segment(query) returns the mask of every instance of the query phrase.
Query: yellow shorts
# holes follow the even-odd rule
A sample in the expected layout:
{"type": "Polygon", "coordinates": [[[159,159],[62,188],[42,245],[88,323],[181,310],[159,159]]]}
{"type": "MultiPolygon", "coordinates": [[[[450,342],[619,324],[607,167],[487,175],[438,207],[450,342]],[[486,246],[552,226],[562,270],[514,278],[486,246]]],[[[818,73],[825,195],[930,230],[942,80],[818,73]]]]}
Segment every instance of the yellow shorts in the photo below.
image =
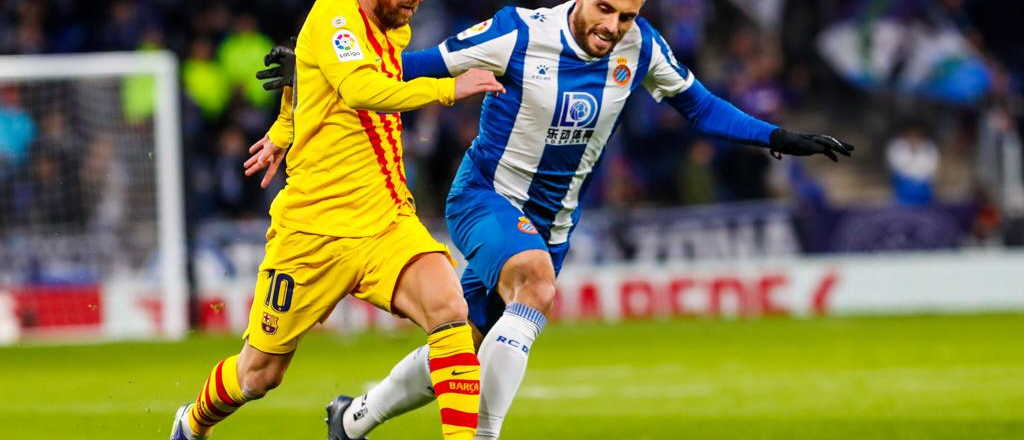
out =
{"type": "Polygon", "coordinates": [[[346,238],[304,233],[272,223],[267,233],[266,254],[262,263],[245,336],[249,344],[263,352],[281,354],[293,351],[304,334],[317,323],[325,320],[343,297],[349,293],[391,313],[391,302],[399,276],[408,263],[419,255],[441,251],[455,264],[446,246],[434,240],[417,217],[400,215],[393,224],[378,234],[370,237],[346,238]]]}

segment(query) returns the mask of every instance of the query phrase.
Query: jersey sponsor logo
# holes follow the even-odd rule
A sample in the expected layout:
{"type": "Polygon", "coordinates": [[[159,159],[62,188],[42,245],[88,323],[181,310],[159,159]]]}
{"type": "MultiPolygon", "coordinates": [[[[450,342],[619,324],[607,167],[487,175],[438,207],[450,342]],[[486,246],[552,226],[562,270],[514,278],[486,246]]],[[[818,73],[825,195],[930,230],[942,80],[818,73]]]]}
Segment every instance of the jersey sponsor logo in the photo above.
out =
{"type": "Polygon", "coordinates": [[[534,235],[539,234],[536,228],[528,218],[524,216],[520,216],[517,227],[521,232],[534,235]]]}
{"type": "Polygon", "coordinates": [[[548,129],[545,141],[547,145],[559,146],[574,145],[585,145],[589,143],[594,133],[592,126],[598,116],[599,108],[597,99],[588,92],[563,92],[561,107],[555,126],[548,129]]]}
{"type": "Polygon", "coordinates": [[[531,75],[530,78],[537,80],[549,81],[553,78],[548,74],[551,72],[551,68],[546,65],[542,64],[537,66],[536,73],[531,75]]]}
{"type": "Polygon", "coordinates": [[[591,129],[575,128],[549,128],[546,135],[545,144],[554,146],[577,145],[585,145],[589,143],[593,135],[595,130],[591,129]]]}
{"type": "Polygon", "coordinates": [[[333,35],[333,45],[338,59],[343,62],[363,59],[363,55],[357,38],[355,34],[348,30],[342,29],[333,35]]]}
{"type": "Polygon", "coordinates": [[[261,325],[263,331],[268,335],[272,335],[276,333],[278,329],[278,320],[279,318],[264,311],[263,314],[261,325]]]}
{"type": "Polygon", "coordinates": [[[560,127],[585,127],[589,125],[596,119],[598,112],[598,103],[596,98],[591,94],[584,92],[565,92],[563,96],[558,125],[560,127]]]}
{"type": "Polygon", "coordinates": [[[631,69],[627,66],[628,61],[624,58],[619,58],[617,61],[619,65],[615,67],[612,72],[612,78],[615,83],[621,86],[623,86],[627,84],[631,78],[632,74],[631,69]]]}
{"type": "Polygon", "coordinates": [[[488,19],[469,28],[457,34],[457,40],[464,40],[481,34],[487,31],[491,26],[493,22],[493,19],[488,19]]]}
{"type": "Polygon", "coordinates": [[[340,16],[336,16],[332,21],[332,26],[336,28],[340,28],[344,27],[347,22],[347,21],[344,17],[340,16]]]}

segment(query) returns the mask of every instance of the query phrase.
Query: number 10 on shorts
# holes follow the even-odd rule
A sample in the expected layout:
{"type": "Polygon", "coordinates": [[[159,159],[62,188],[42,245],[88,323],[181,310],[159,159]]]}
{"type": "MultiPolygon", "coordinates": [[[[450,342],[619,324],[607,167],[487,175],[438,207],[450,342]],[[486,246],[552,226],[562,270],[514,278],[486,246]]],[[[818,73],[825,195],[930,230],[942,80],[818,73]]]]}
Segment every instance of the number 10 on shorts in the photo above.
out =
{"type": "Polygon", "coordinates": [[[265,298],[264,305],[271,307],[276,311],[282,313],[286,312],[290,309],[295,282],[290,275],[282,273],[278,274],[273,268],[268,273],[268,277],[271,281],[265,298]]]}

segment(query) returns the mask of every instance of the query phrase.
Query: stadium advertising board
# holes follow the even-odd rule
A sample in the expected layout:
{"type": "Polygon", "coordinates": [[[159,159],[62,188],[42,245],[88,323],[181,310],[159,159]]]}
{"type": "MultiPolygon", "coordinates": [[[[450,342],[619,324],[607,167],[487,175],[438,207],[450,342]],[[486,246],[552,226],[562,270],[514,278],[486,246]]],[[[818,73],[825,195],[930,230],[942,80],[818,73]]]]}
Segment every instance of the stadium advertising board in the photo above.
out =
{"type": "MultiPolygon", "coordinates": [[[[1024,263],[1024,253],[985,252],[787,259],[769,263],[762,261],[670,265],[648,264],[594,266],[576,266],[566,269],[559,278],[559,295],[555,305],[556,319],[564,321],[607,321],[688,318],[754,318],[768,316],[792,316],[803,317],[821,315],[947,313],[1013,310],[1024,310],[1024,274],[1018,270],[1024,263]]],[[[252,288],[244,282],[205,291],[201,309],[204,322],[213,328],[238,330],[243,328],[252,288]]],[[[362,302],[346,299],[328,322],[329,326],[345,330],[394,327],[402,322],[362,302]]]]}
{"type": "MultiPolygon", "coordinates": [[[[799,258],[692,264],[573,265],[559,276],[559,294],[555,307],[556,319],[564,321],[606,321],[689,318],[751,318],[774,316],[941,313],[1024,310],[1024,272],[1024,252],[995,251],[847,257],[799,258]]],[[[77,291],[37,289],[9,289],[0,291],[0,316],[18,316],[21,329],[4,328],[0,340],[15,342],[19,332],[26,331],[33,336],[56,336],[62,332],[85,336],[100,334],[117,338],[144,338],[160,332],[161,299],[143,282],[124,280],[93,287],[82,287],[77,291]],[[70,295],[80,307],[66,307],[70,295]]],[[[200,290],[196,313],[200,326],[208,330],[238,332],[245,328],[255,273],[209,280],[200,290]]],[[[357,331],[368,328],[388,328],[404,324],[363,302],[345,299],[326,325],[341,331],[357,331]]]]}
{"type": "MultiPolygon", "coordinates": [[[[959,247],[972,211],[970,206],[933,206],[924,211],[899,208],[850,208],[815,214],[814,228],[802,227],[797,209],[785,203],[758,202],[682,209],[635,210],[625,215],[606,212],[591,212],[573,237],[573,248],[559,281],[560,296],[555,306],[559,318],[609,320],[684,317],[745,317],[752,316],[995,310],[1024,307],[1015,286],[1022,284],[1009,266],[1024,263],[1024,257],[1016,253],[977,254],[969,253],[904,254],[890,253],[857,257],[826,257],[829,250],[855,251],[898,250],[891,245],[898,242],[907,249],[947,249],[959,247]],[[871,233],[857,232],[864,218],[887,218],[886,228],[871,228],[871,233]]],[[[0,328],[0,340],[14,341],[22,334],[57,338],[78,337],[150,338],[163,334],[162,301],[150,278],[117,276],[102,280],[79,275],[68,277],[63,258],[39,259],[29,278],[0,289],[0,315],[18,323],[0,328]]],[[[193,280],[198,297],[194,316],[201,328],[236,332],[244,328],[263,247],[265,221],[206,223],[198,232],[192,254],[193,280]]],[[[385,314],[355,301],[346,301],[327,324],[346,329],[400,325],[385,314]]],[[[437,237],[451,246],[442,224],[429,224],[437,237]]],[[[67,252],[76,246],[57,246],[67,252]]]]}

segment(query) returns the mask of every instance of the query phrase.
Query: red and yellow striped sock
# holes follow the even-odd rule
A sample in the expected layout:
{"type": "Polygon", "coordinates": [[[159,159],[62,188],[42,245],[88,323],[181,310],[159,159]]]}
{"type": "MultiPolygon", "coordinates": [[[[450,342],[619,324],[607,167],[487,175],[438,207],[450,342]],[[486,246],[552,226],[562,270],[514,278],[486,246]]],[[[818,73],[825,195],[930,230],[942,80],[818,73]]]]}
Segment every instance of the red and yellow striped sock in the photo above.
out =
{"type": "Polygon", "coordinates": [[[478,358],[475,354],[470,325],[462,325],[431,333],[428,338],[430,374],[440,411],[443,440],[472,440],[475,435],[478,420],[480,385],[480,368],[478,358]]]}
{"type": "Polygon", "coordinates": [[[237,355],[223,360],[215,366],[203,387],[189,415],[189,423],[193,433],[200,435],[207,435],[214,425],[229,416],[247,401],[242,391],[237,375],[237,355]]]}

